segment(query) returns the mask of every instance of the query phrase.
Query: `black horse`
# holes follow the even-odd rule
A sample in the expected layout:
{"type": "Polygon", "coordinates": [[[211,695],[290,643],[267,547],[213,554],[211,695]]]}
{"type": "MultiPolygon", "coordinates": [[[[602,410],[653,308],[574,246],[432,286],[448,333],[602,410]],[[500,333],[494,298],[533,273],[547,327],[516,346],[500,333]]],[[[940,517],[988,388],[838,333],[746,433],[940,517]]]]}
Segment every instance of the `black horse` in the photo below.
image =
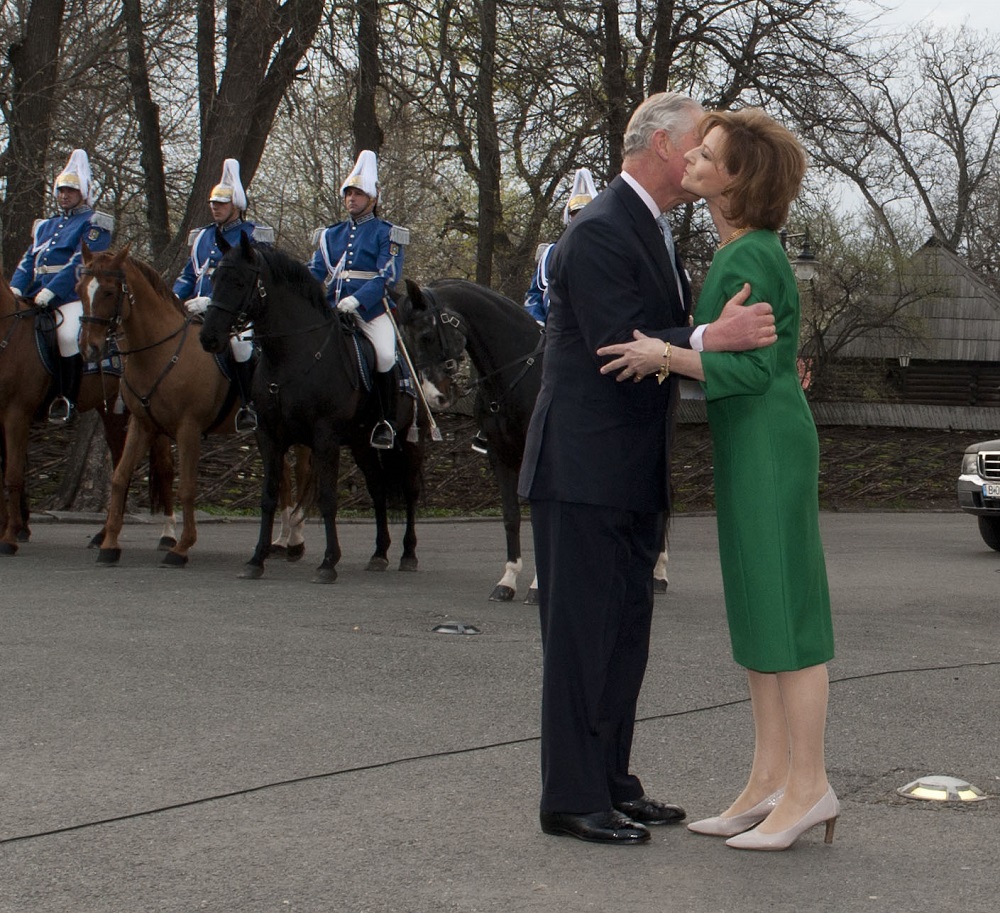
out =
{"type": "Polygon", "coordinates": [[[212,304],[208,307],[200,337],[203,347],[215,353],[226,350],[232,329],[251,322],[261,355],[253,378],[253,397],[258,413],[257,437],[264,469],[259,540],[241,577],[257,579],[269,554],[284,457],[290,446],[300,444],[311,448],[317,505],[325,525],[326,550],[314,582],[333,583],[341,553],[336,530],[337,490],[341,444],[348,444],[364,476],[376,511],[376,548],[367,569],[381,570],[388,566],[387,552],[390,544],[387,518],[389,502],[398,492],[405,502],[406,524],[399,570],[417,570],[415,516],[421,481],[423,440],[417,427],[406,433],[417,417],[412,397],[400,395],[397,442],[392,450],[375,450],[368,445],[372,426],[381,418],[378,397],[365,391],[358,359],[371,356],[370,345],[362,337],[356,345],[352,320],[344,320],[326,303],[323,288],[302,264],[280,251],[256,248],[242,235],[240,245],[224,246],[224,255],[214,274],[212,304]]]}
{"type": "MultiPolygon", "coordinates": [[[[520,537],[521,514],[517,486],[528,426],[541,381],[544,335],[537,323],[522,306],[493,290],[465,279],[438,280],[422,288],[407,279],[407,295],[399,301],[398,316],[412,357],[421,376],[425,395],[432,408],[446,408],[470,391],[459,387],[460,365],[467,354],[477,372],[474,415],[500,490],[508,557],[503,576],[490,593],[490,601],[511,601],[516,593],[516,580],[522,568],[520,537]]],[[[667,551],[662,552],[654,573],[654,591],[663,593],[667,587],[666,569],[667,551]]],[[[537,575],[524,599],[527,604],[537,603],[537,575]]]]}

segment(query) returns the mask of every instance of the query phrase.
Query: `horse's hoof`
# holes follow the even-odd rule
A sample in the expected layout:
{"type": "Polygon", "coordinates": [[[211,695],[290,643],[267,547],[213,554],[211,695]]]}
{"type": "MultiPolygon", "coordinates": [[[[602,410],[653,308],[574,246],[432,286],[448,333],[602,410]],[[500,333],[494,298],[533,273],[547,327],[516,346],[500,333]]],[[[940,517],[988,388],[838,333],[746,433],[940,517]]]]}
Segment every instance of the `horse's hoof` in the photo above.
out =
{"type": "Polygon", "coordinates": [[[409,556],[405,556],[400,558],[399,571],[408,572],[416,572],[418,569],[418,559],[415,557],[409,556]]]}
{"type": "Polygon", "coordinates": [[[19,543],[25,543],[29,541],[31,533],[29,529],[23,528],[17,532],[16,538],[19,543]]]}
{"type": "Polygon", "coordinates": [[[168,551],[177,545],[177,539],[171,536],[161,536],[157,548],[158,551],[168,551]]]}
{"type": "Polygon", "coordinates": [[[285,545],[277,543],[272,543],[269,547],[269,557],[280,556],[285,554],[287,550],[285,545]]]}
{"type": "Polygon", "coordinates": [[[238,575],[238,579],[256,580],[261,578],[264,573],[264,569],[263,565],[248,563],[244,568],[242,572],[238,575]]]}
{"type": "Polygon", "coordinates": [[[168,551],[162,559],[161,566],[166,567],[183,567],[187,564],[189,559],[187,555],[182,555],[176,552],[168,551]]]}
{"type": "Polygon", "coordinates": [[[15,544],[4,542],[0,542],[0,556],[13,556],[17,553],[18,546],[15,544]]]}
{"type": "Polygon", "coordinates": [[[96,549],[101,547],[101,545],[104,540],[104,532],[102,529],[90,539],[87,546],[88,549],[96,549]]]}
{"type": "Polygon", "coordinates": [[[524,605],[539,605],[539,600],[537,588],[529,588],[526,596],[524,600],[524,605]]]}
{"type": "Polygon", "coordinates": [[[491,593],[489,597],[489,601],[494,602],[511,602],[515,595],[515,590],[509,586],[498,584],[491,593]]]}
{"type": "Polygon", "coordinates": [[[369,561],[366,567],[366,571],[385,571],[388,566],[388,559],[374,554],[369,561]]]}
{"type": "Polygon", "coordinates": [[[663,594],[667,592],[668,586],[668,580],[665,578],[654,578],[653,583],[653,590],[654,594],[663,594]]]}
{"type": "Polygon", "coordinates": [[[338,576],[336,570],[333,568],[325,568],[321,567],[317,569],[316,573],[311,582],[321,584],[330,584],[335,582],[338,576]]]}
{"type": "Polygon", "coordinates": [[[286,561],[291,562],[299,561],[305,554],[305,543],[299,543],[299,544],[291,546],[285,549],[286,555],[286,561]]]}
{"type": "Polygon", "coordinates": [[[115,565],[119,562],[121,555],[121,548],[101,548],[97,558],[98,565],[115,565]]]}

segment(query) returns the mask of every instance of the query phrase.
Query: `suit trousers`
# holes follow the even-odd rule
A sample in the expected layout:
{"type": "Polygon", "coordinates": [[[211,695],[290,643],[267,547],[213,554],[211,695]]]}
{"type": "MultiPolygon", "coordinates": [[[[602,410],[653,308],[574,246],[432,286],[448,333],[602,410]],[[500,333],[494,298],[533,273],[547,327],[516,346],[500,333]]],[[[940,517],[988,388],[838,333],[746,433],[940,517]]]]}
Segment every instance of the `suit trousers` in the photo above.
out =
{"type": "Polygon", "coordinates": [[[613,804],[638,798],[645,793],[639,779],[628,771],[636,709],[648,657],[653,601],[652,570],[662,547],[664,520],[662,512],[637,512],[608,507],[548,500],[531,500],[531,514],[538,581],[543,658],[541,741],[542,793],[540,811],[584,814],[608,810],[613,804]]]}

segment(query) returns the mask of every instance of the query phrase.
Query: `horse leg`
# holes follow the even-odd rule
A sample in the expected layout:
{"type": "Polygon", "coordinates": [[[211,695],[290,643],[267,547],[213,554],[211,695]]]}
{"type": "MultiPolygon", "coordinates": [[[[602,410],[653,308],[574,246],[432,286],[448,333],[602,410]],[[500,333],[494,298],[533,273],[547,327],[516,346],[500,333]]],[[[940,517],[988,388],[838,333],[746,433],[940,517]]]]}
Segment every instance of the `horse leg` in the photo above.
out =
{"type": "MultiPolygon", "coordinates": [[[[376,524],[376,534],[375,549],[366,567],[366,571],[385,571],[388,566],[388,552],[391,542],[388,520],[388,505],[386,485],[381,468],[376,465],[369,477],[369,491],[372,497],[376,524]]],[[[377,455],[373,462],[378,463],[377,455]]]]}
{"type": "Polygon", "coordinates": [[[108,511],[104,529],[105,533],[98,555],[97,562],[103,565],[114,565],[120,560],[121,552],[118,539],[122,528],[127,493],[132,476],[141,456],[148,449],[151,436],[151,432],[145,429],[133,415],[129,420],[124,448],[112,476],[111,493],[108,511]]]}
{"type": "Polygon", "coordinates": [[[30,416],[9,408],[7,421],[3,431],[5,438],[4,496],[6,505],[6,521],[0,537],[0,556],[14,556],[18,550],[19,535],[24,527],[25,480],[27,461],[27,453],[30,423],[30,416]]]}
{"type": "Polygon", "coordinates": [[[264,562],[271,552],[274,520],[282,486],[282,478],[287,467],[285,456],[278,444],[258,429],[258,439],[263,467],[263,480],[261,494],[261,515],[258,539],[253,553],[239,576],[242,579],[259,579],[264,574],[264,562]]]}
{"type": "Polygon", "coordinates": [[[164,554],[161,566],[172,567],[184,567],[189,561],[188,553],[197,541],[197,530],[195,516],[195,505],[198,477],[198,466],[200,459],[200,430],[195,424],[187,423],[177,429],[176,435],[179,469],[178,500],[181,506],[183,523],[181,536],[177,543],[164,554]]]}
{"type": "Polygon", "coordinates": [[[291,530],[292,497],[291,492],[291,477],[292,467],[287,453],[283,458],[279,484],[278,502],[281,507],[279,534],[271,544],[270,554],[282,554],[286,552],[291,530]]]}
{"type": "Polygon", "coordinates": [[[660,554],[653,571],[653,590],[655,594],[661,594],[666,592],[668,587],[668,581],[666,572],[666,568],[668,561],[668,553],[665,545],[663,550],[660,554]]]}
{"type": "Polygon", "coordinates": [[[326,545],[323,561],[317,570],[312,582],[319,583],[333,583],[337,578],[336,566],[341,557],[336,525],[337,503],[337,486],[339,478],[340,446],[338,441],[323,447],[319,445],[312,451],[313,469],[317,476],[317,503],[325,527],[326,545]]]}
{"type": "Polygon", "coordinates": [[[166,436],[161,434],[154,437],[149,452],[149,465],[150,469],[148,489],[150,502],[150,513],[162,512],[164,521],[157,547],[158,551],[167,551],[176,545],[176,516],[174,511],[173,490],[175,472],[170,439],[166,436]]]}
{"type": "Polygon", "coordinates": [[[416,552],[417,538],[415,528],[417,503],[421,492],[421,471],[423,455],[423,445],[407,443],[403,445],[403,454],[405,478],[404,483],[406,507],[406,525],[403,538],[403,551],[399,566],[400,571],[416,571],[418,567],[416,552]]]}
{"type": "Polygon", "coordinates": [[[295,454],[295,499],[289,517],[289,533],[285,560],[291,562],[299,561],[304,555],[305,551],[304,530],[306,517],[305,509],[311,477],[311,450],[303,445],[296,445],[292,448],[295,454]]]}
{"type": "Polygon", "coordinates": [[[516,591],[517,577],[522,569],[520,538],[520,504],[517,492],[518,473],[514,468],[503,465],[491,456],[495,476],[499,486],[507,548],[507,557],[504,574],[489,596],[490,601],[508,602],[513,600],[516,591]]]}

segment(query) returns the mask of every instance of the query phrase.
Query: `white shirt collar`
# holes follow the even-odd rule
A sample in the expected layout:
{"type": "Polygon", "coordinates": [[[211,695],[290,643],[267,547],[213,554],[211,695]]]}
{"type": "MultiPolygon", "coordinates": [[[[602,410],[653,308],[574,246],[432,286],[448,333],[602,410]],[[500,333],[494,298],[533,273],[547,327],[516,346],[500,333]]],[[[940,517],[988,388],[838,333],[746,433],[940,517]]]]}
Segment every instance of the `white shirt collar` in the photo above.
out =
{"type": "Polygon", "coordinates": [[[661,215],[661,211],[651,196],[634,177],[627,172],[623,170],[620,175],[626,183],[636,192],[647,207],[655,219],[661,215]]]}

